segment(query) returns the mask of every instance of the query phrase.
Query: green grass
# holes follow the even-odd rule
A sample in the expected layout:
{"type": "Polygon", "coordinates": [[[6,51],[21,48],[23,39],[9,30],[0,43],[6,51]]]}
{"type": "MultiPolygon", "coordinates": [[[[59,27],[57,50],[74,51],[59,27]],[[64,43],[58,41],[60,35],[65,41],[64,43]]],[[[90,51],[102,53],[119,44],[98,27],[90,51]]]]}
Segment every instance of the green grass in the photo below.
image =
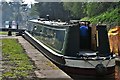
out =
{"type": "MultiPolygon", "coordinates": [[[[0,31],[0,35],[8,35],[8,31],[0,31]]],[[[12,32],[12,35],[16,34],[14,33],[16,32],[12,32]]]]}
{"type": "Polygon", "coordinates": [[[30,75],[31,75],[31,74],[33,71],[34,66],[32,64],[30,61],[30,60],[27,55],[24,51],[20,44],[18,43],[17,39],[3,39],[2,42],[2,48],[3,62],[3,69],[4,69],[2,77],[5,78],[13,77],[14,78],[26,77],[30,75]]]}
{"type": "Polygon", "coordinates": [[[8,33],[9,32],[4,32],[0,31],[0,35],[7,35],[8,33]]]}

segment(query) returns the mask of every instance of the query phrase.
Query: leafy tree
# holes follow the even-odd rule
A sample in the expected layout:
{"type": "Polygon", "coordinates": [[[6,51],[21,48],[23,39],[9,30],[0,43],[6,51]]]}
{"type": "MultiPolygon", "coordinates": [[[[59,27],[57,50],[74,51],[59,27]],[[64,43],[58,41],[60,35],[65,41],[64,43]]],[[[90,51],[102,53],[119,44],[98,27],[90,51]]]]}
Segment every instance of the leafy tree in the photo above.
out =
{"type": "MultiPolygon", "coordinates": [[[[41,2],[35,5],[36,8],[35,11],[39,13],[37,14],[41,17],[45,17],[48,13],[49,14],[51,19],[56,19],[60,18],[61,19],[65,18],[64,21],[67,17],[67,19],[80,19],[86,17],[84,18],[88,20],[90,17],[92,21],[96,21],[97,22],[101,21],[104,22],[104,21],[106,22],[117,21],[114,19],[120,19],[120,18],[117,18],[117,13],[113,13],[117,11],[118,11],[118,15],[120,12],[119,8],[120,6],[120,2],[53,2],[55,3],[51,2],[41,2]],[[117,8],[119,9],[116,9],[117,8]]],[[[118,24],[119,22],[120,20],[118,20],[118,24]]]]}
{"type": "Polygon", "coordinates": [[[9,16],[13,16],[13,12],[12,14],[13,9],[11,8],[10,4],[6,2],[2,2],[2,23],[4,24],[5,21],[7,21],[11,20],[11,17],[9,16]]]}
{"type": "Polygon", "coordinates": [[[42,2],[35,4],[36,8],[36,10],[38,13],[39,17],[44,17],[45,19],[46,15],[49,15],[51,17],[49,18],[53,20],[54,19],[58,20],[56,19],[67,20],[69,16],[69,12],[65,10],[64,11],[63,3],[59,2],[42,2]]]}
{"type": "Polygon", "coordinates": [[[70,11],[71,16],[76,19],[79,19],[85,16],[86,15],[85,12],[85,4],[87,3],[81,2],[64,2],[64,7],[65,9],[70,11]]]}
{"type": "Polygon", "coordinates": [[[21,6],[19,2],[8,2],[10,3],[6,2],[2,2],[2,23],[4,24],[5,21],[14,21],[12,20],[16,21],[20,21],[19,22],[23,19],[22,18],[20,11],[20,6],[21,6]]]}
{"type": "Polygon", "coordinates": [[[39,14],[35,5],[36,4],[33,4],[30,10],[30,16],[39,15],[39,14]]]}

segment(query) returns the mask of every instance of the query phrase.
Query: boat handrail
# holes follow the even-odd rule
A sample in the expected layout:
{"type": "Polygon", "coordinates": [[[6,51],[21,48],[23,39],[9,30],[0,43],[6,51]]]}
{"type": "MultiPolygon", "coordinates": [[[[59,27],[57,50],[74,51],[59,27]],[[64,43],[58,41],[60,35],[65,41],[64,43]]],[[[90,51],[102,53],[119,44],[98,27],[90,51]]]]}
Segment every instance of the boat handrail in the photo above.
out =
{"type": "Polygon", "coordinates": [[[72,57],[64,56],[65,59],[69,59],[78,60],[108,60],[116,58],[116,55],[114,53],[112,57],[111,55],[104,57],[97,56],[95,57],[84,56],[72,57]]]}

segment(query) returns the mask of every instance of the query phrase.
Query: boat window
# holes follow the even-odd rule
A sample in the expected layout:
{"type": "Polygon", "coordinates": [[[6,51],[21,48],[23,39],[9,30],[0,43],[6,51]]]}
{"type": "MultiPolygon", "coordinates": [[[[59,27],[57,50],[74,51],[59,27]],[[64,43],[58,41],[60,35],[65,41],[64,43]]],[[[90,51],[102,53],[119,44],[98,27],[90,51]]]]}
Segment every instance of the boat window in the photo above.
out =
{"type": "Polygon", "coordinates": [[[32,30],[33,32],[34,24],[31,22],[30,21],[28,25],[27,23],[27,31],[31,32],[32,30]]]}
{"type": "Polygon", "coordinates": [[[47,46],[53,49],[54,50],[58,51],[62,51],[64,41],[65,35],[65,30],[67,29],[59,29],[46,26],[42,25],[36,25],[33,30],[35,30],[33,32],[33,36],[37,39],[43,43],[47,46]]]}

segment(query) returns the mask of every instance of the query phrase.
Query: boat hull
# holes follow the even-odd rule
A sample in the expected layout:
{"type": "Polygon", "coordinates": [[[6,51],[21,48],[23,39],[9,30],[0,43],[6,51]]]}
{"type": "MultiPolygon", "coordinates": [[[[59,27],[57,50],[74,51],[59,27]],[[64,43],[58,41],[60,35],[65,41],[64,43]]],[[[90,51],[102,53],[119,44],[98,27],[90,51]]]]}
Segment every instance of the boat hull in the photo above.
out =
{"type": "Polygon", "coordinates": [[[65,72],[71,75],[83,75],[90,76],[103,75],[109,75],[114,73],[115,71],[115,66],[109,67],[107,67],[107,73],[103,74],[105,73],[101,74],[99,74],[97,73],[95,68],[81,68],[75,67],[77,68],[73,67],[66,66],[62,67],[61,67],[65,72]]]}
{"type": "Polygon", "coordinates": [[[21,35],[28,41],[41,52],[41,53],[52,61],[58,64],[65,64],[65,59],[64,61],[63,56],[58,56],[53,54],[47,50],[42,46],[35,40],[34,41],[33,37],[31,37],[28,33],[24,33],[24,35],[21,35]]]}
{"type": "MultiPolygon", "coordinates": [[[[43,54],[53,62],[57,65],[63,70],[67,73],[77,75],[98,75],[96,71],[95,67],[87,67],[85,66],[81,67],[77,66],[77,67],[69,65],[70,64],[67,64],[66,58],[63,56],[54,55],[54,54],[47,50],[32,38],[32,37],[25,33],[25,34],[22,36],[26,39],[32,44],[39,50],[43,53],[41,54],[43,54]]],[[[114,73],[115,69],[115,65],[108,67],[106,67],[107,71],[105,74],[108,75],[114,73]]],[[[87,62],[85,60],[77,60],[80,61],[87,62]]],[[[78,64],[83,65],[81,63],[78,64]]]]}

